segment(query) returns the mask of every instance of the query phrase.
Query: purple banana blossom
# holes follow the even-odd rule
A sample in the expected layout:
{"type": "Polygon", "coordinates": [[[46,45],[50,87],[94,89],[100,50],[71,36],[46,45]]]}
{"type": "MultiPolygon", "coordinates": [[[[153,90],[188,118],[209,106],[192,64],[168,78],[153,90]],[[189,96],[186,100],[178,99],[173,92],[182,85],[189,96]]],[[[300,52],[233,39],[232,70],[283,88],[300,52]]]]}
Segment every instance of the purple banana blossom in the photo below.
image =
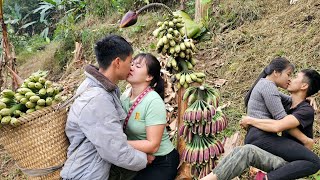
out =
{"type": "Polygon", "coordinates": [[[130,11],[127,12],[123,17],[120,23],[120,28],[128,27],[135,24],[136,23],[138,18],[138,14],[137,13],[130,10],[130,11]]]}
{"type": "Polygon", "coordinates": [[[169,7],[164,4],[160,3],[151,3],[147,5],[146,5],[135,12],[130,10],[124,15],[120,23],[120,28],[128,27],[134,25],[137,21],[138,15],[142,12],[152,7],[159,7],[163,8],[168,11],[171,16],[173,16],[173,12],[172,11],[169,7]]]}

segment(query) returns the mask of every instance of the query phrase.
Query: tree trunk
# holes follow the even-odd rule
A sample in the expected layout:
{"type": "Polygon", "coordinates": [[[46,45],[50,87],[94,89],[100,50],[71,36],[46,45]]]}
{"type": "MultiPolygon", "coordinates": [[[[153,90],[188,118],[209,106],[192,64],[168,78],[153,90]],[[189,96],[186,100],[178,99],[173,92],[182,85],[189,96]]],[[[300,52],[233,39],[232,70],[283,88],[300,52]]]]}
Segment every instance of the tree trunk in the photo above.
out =
{"type": "MultiPolygon", "coordinates": [[[[2,28],[3,37],[2,41],[3,51],[3,58],[1,59],[0,66],[0,87],[4,87],[5,84],[4,83],[3,75],[6,67],[7,66],[16,73],[17,73],[16,66],[14,50],[12,54],[10,52],[10,45],[8,39],[7,27],[4,21],[3,14],[3,2],[4,1],[0,0],[0,21],[2,28]]],[[[17,82],[13,76],[12,77],[12,89],[16,89],[18,86],[17,82]]]]}
{"type": "Polygon", "coordinates": [[[186,0],[180,0],[180,8],[178,9],[182,10],[185,10],[185,4],[186,0]]]}
{"type": "Polygon", "coordinates": [[[210,1],[208,2],[204,2],[201,0],[196,0],[195,9],[195,21],[197,22],[201,22],[207,15],[208,11],[210,7],[211,2],[210,1]]]}
{"type": "Polygon", "coordinates": [[[4,80],[3,79],[3,71],[7,61],[5,60],[7,60],[6,56],[9,54],[8,45],[7,30],[6,26],[4,22],[3,15],[3,2],[4,1],[0,0],[0,21],[2,28],[3,36],[2,40],[3,52],[4,50],[3,55],[4,55],[2,59],[0,61],[0,87],[3,87],[4,80]]]}
{"type": "MultiPolygon", "coordinates": [[[[184,88],[180,88],[178,91],[178,120],[177,131],[179,132],[180,127],[183,125],[183,117],[184,113],[187,108],[187,102],[182,100],[185,90],[184,88]]],[[[178,170],[178,174],[177,175],[176,180],[184,179],[185,180],[192,180],[190,168],[190,164],[185,163],[182,159],[180,159],[180,166],[178,170]]],[[[178,132],[177,144],[177,148],[181,158],[182,152],[185,150],[186,144],[183,137],[179,137],[179,133],[178,132]]]]}

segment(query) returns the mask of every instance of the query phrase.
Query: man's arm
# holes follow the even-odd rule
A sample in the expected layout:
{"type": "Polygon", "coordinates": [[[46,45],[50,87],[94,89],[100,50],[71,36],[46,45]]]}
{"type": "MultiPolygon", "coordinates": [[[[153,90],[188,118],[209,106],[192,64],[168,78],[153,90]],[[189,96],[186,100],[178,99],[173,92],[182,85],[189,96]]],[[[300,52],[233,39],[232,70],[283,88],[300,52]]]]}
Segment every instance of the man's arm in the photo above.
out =
{"type": "Polygon", "coordinates": [[[304,144],[304,146],[311,150],[314,144],[314,140],[308,137],[297,128],[292,128],[294,129],[289,129],[288,132],[289,134],[297,139],[304,144]]]}
{"type": "Polygon", "coordinates": [[[304,134],[297,128],[300,124],[300,123],[296,117],[292,115],[287,115],[287,116],[280,120],[264,119],[258,119],[250,117],[244,117],[241,121],[241,125],[245,127],[249,125],[253,126],[264,131],[269,132],[277,133],[286,130],[294,137],[304,144],[306,147],[310,148],[310,145],[312,148],[313,140],[309,138],[304,134]]]}
{"type": "Polygon", "coordinates": [[[292,115],[288,115],[283,118],[284,119],[279,120],[265,119],[261,119],[253,118],[248,116],[244,117],[241,121],[241,125],[246,126],[250,125],[267,132],[271,132],[276,133],[281,132],[285,130],[294,128],[300,125],[299,121],[292,115]]]}
{"type": "Polygon", "coordinates": [[[79,124],[80,128],[85,135],[96,148],[100,156],[105,160],[117,166],[134,171],[138,171],[146,167],[147,163],[147,159],[146,154],[133,148],[133,147],[128,144],[126,135],[123,132],[122,126],[120,122],[120,118],[117,111],[114,106],[113,101],[111,96],[106,96],[101,93],[91,99],[89,103],[85,106],[81,112],[79,119],[79,124]]]}

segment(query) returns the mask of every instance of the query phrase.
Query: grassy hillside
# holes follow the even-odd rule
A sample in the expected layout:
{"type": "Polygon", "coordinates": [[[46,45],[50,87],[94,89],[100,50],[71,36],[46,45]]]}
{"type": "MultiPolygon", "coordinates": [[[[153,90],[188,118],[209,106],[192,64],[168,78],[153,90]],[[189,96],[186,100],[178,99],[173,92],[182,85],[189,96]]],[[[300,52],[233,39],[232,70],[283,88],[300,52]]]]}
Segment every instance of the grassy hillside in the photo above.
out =
{"type": "MultiPolygon", "coordinates": [[[[218,78],[227,80],[226,84],[219,88],[222,95],[223,104],[230,104],[225,110],[230,120],[229,131],[231,133],[240,129],[238,122],[245,113],[244,109],[243,98],[246,92],[264,67],[276,56],[284,56],[294,63],[298,70],[304,68],[313,68],[320,71],[320,2],[316,0],[300,0],[294,5],[289,5],[288,1],[265,0],[259,1],[226,0],[212,10],[208,16],[205,24],[209,27],[209,31],[202,39],[198,40],[196,45],[199,50],[196,56],[199,62],[195,69],[207,72],[207,83],[213,85],[218,78]],[[221,31],[222,24],[227,24],[234,21],[235,22],[221,31]]],[[[162,19],[162,11],[157,11],[140,16],[138,22],[135,26],[125,29],[118,29],[118,24],[121,16],[117,14],[103,18],[99,18],[93,15],[88,15],[85,20],[73,28],[71,34],[62,40],[46,45],[44,49],[30,56],[18,55],[19,71],[23,77],[27,77],[30,73],[39,69],[48,69],[52,78],[61,81],[70,86],[70,93],[83,78],[81,66],[67,66],[73,57],[74,44],[75,40],[83,43],[84,61],[88,63],[94,63],[93,45],[95,41],[110,33],[115,33],[123,36],[132,42],[136,53],[143,51],[155,53],[156,40],[151,34],[157,21],[162,19]]],[[[13,161],[2,151],[2,165],[0,171],[0,179],[22,179],[21,173],[13,167],[13,161]]],[[[315,126],[315,133],[317,141],[314,149],[320,156],[320,122],[318,114],[315,126]]],[[[320,98],[318,93],[316,100],[320,106],[320,98]]]]}

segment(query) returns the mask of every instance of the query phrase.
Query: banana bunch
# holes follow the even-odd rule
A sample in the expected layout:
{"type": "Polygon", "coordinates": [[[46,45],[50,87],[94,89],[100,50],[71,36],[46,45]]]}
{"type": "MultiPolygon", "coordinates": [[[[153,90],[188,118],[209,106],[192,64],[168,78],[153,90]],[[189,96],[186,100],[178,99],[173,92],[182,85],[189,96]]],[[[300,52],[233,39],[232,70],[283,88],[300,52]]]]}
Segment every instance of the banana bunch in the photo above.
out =
{"type": "MultiPolygon", "coordinates": [[[[196,60],[193,57],[193,55],[197,50],[191,39],[178,40],[180,39],[178,38],[168,39],[172,37],[172,35],[171,34],[167,34],[167,35],[161,38],[160,39],[157,44],[157,49],[158,53],[162,53],[164,55],[168,55],[170,56],[177,61],[181,60],[185,60],[189,62],[192,66],[192,67],[196,64],[196,60]]],[[[170,63],[166,66],[170,67],[170,63]]]]}
{"type": "Polygon", "coordinates": [[[187,144],[186,148],[182,155],[183,161],[191,164],[191,173],[194,178],[201,178],[210,173],[215,166],[215,161],[220,154],[224,152],[224,149],[222,144],[218,137],[221,136],[221,132],[228,126],[228,120],[219,107],[219,100],[220,96],[217,90],[207,85],[203,85],[201,86],[194,86],[187,88],[183,96],[183,100],[188,102],[188,107],[183,116],[184,125],[181,126],[178,133],[180,137],[184,138],[187,144]]]}
{"type": "MultiPolygon", "coordinates": [[[[184,122],[189,123],[187,124],[193,125],[197,124],[197,126],[201,126],[199,125],[202,124],[211,123],[212,119],[212,117],[216,115],[217,114],[219,114],[213,106],[207,104],[205,101],[201,100],[196,100],[192,105],[187,108],[184,114],[183,118],[184,122]]],[[[200,127],[199,130],[199,134],[201,137],[202,133],[202,131],[200,134],[200,127]]]]}
{"type": "Polygon", "coordinates": [[[205,74],[201,72],[196,72],[189,71],[185,72],[181,72],[176,74],[175,77],[178,81],[178,85],[177,83],[178,88],[182,87],[187,88],[193,83],[195,82],[202,83],[204,81],[205,75],[205,74]]]}
{"type": "MultiPolygon", "coordinates": [[[[193,55],[197,50],[192,40],[193,39],[187,39],[186,37],[184,38],[185,34],[184,29],[184,23],[179,15],[175,15],[172,19],[169,19],[163,22],[158,22],[157,24],[158,28],[152,32],[153,36],[158,38],[157,46],[157,52],[162,54],[171,56],[172,58],[176,60],[181,59],[189,61],[192,65],[192,68],[195,64],[195,60],[191,58],[193,57],[193,55]]],[[[173,68],[176,67],[174,61],[173,63],[173,68]]],[[[171,66],[171,63],[166,66],[171,66]]]]}
{"type": "Polygon", "coordinates": [[[187,143],[191,143],[194,135],[192,132],[191,127],[186,124],[182,125],[179,129],[179,136],[183,137],[187,143]]]}
{"type": "Polygon", "coordinates": [[[168,60],[166,64],[166,66],[169,70],[171,68],[177,71],[178,71],[182,68],[181,66],[184,66],[180,63],[184,63],[186,67],[186,70],[192,70],[196,64],[197,60],[194,58],[192,58],[189,62],[188,60],[176,59],[171,56],[170,57],[169,55],[168,60]],[[180,66],[180,69],[179,67],[180,66]]]}
{"type": "Polygon", "coordinates": [[[199,98],[203,100],[209,105],[211,105],[215,107],[216,109],[219,105],[219,102],[220,96],[218,91],[212,87],[205,84],[200,86],[195,86],[187,88],[183,96],[183,100],[188,102],[188,106],[189,106],[195,102],[199,98]]]}
{"type": "Polygon", "coordinates": [[[206,165],[202,166],[191,166],[191,174],[193,179],[195,180],[200,179],[211,173],[212,171],[216,166],[216,162],[212,159],[210,159],[210,160],[206,165]]]}
{"type": "Polygon", "coordinates": [[[164,55],[168,54],[168,55],[173,57],[175,58],[179,58],[189,60],[191,60],[193,55],[197,50],[191,39],[186,39],[182,40],[182,37],[178,38],[173,37],[173,35],[169,33],[164,36],[160,38],[157,44],[157,50],[158,52],[163,54],[164,55]]]}
{"type": "Polygon", "coordinates": [[[183,127],[182,125],[180,130],[181,134],[179,134],[185,138],[188,143],[192,140],[192,135],[189,135],[190,131],[194,134],[196,134],[200,136],[204,135],[208,137],[210,135],[214,136],[216,134],[223,131],[227,127],[228,123],[228,121],[225,115],[224,115],[220,109],[215,110],[212,106],[211,111],[207,109],[203,110],[204,111],[193,109],[189,109],[189,107],[185,113],[184,112],[183,120],[185,124],[188,127],[183,127]],[[188,128],[188,130],[187,130],[183,128],[188,128]]]}
{"type": "Polygon", "coordinates": [[[66,99],[66,97],[59,94],[63,89],[62,85],[57,84],[45,79],[47,75],[47,71],[39,71],[34,73],[24,81],[20,88],[15,92],[11,91],[13,90],[6,89],[1,92],[0,107],[0,117],[1,123],[0,125],[4,125],[9,124],[15,127],[21,123],[16,119],[27,114],[59,102],[66,99]]]}
{"type": "Polygon", "coordinates": [[[195,135],[191,143],[188,143],[185,149],[182,154],[182,159],[183,161],[191,164],[191,173],[194,177],[198,177],[201,178],[205,176],[211,172],[215,166],[215,161],[219,155],[223,153],[224,151],[223,145],[222,145],[221,141],[217,140],[213,140],[213,137],[201,137],[197,135],[195,135]]]}
{"type": "Polygon", "coordinates": [[[201,137],[197,135],[195,135],[191,143],[188,143],[185,149],[182,154],[182,159],[183,161],[191,164],[192,165],[203,165],[207,164],[210,160],[211,159],[215,159],[213,158],[217,157],[224,152],[224,149],[222,144],[221,141],[217,140],[213,140],[213,137],[201,137]]]}
{"type": "Polygon", "coordinates": [[[153,36],[156,37],[162,37],[169,33],[174,35],[174,37],[181,37],[185,36],[184,25],[183,18],[178,15],[174,15],[173,17],[169,17],[166,21],[162,22],[158,22],[157,25],[158,28],[152,32],[153,36]]]}

